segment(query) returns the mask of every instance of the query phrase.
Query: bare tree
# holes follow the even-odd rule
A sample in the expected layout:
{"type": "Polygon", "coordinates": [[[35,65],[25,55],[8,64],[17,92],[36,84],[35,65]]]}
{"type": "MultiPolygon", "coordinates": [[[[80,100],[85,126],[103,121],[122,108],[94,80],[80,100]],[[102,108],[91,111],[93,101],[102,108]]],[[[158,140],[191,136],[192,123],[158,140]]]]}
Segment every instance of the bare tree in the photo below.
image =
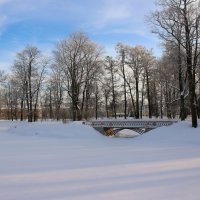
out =
{"type": "Polygon", "coordinates": [[[195,84],[197,65],[197,61],[200,54],[199,51],[199,41],[200,37],[199,30],[200,13],[198,0],[162,0],[157,3],[160,7],[160,10],[154,12],[150,18],[148,19],[152,19],[151,23],[153,26],[152,31],[157,34],[166,41],[167,41],[176,45],[178,49],[178,57],[179,79],[179,85],[181,100],[181,118],[184,119],[183,102],[184,104],[184,89],[182,83],[183,82],[182,77],[182,65],[181,56],[180,52],[182,47],[185,51],[186,56],[187,78],[189,87],[190,107],[192,118],[192,126],[197,128],[197,115],[195,99],[195,84]]]}
{"type": "Polygon", "coordinates": [[[143,69],[142,60],[142,49],[144,49],[140,46],[135,46],[137,47],[133,47],[129,48],[129,50],[127,62],[128,66],[129,66],[133,73],[133,76],[135,80],[136,101],[135,112],[135,116],[137,120],[139,117],[139,88],[140,76],[143,69]]]}
{"type": "Polygon", "coordinates": [[[64,73],[66,78],[66,82],[67,90],[68,94],[71,99],[72,109],[72,116],[73,120],[81,119],[82,117],[83,108],[85,100],[85,95],[87,95],[88,90],[95,73],[97,73],[100,66],[99,62],[100,64],[101,48],[89,39],[85,34],[81,33],[74,33],[67,39],[62,41],[58,44],[56,49],[54,52],[54,59],[57,66],[61,68],[64,73]],[[82,93],[82,99],[80,98],[82,93]]]}
{"type": "Polygon", "coordinates": [[[65,87],[65,77],[61,68],[58,66],[54,64],[51,68],[52,68],[52,72],[50,77],[48,91],[49,89],[49,114],[50,118],[55,118],[56,120],[60,120],[61,116],[61,106],[63,103],[65,87]],[[54,111],[53,113],[53,109],[54,107],[54,111]],[[54,116],[53,114],[54,112],[54,116]]]}
{"type": "Polygon", "coordinates": [[[48,63],[46,59],[43,58],[41,54],[37,47],[29,46],[26,47],[26,48],[19,53],[18,54],[13,66],[13,72],[15,76],[19,81],[21,87],[20,92],[21,90],[21,121],[23,117],[22,110],[24,106],[24,100],[26,100],[26,103],[28,115],[28,121],[31,122],[36,120],[37,118],[37,114],[36,109],[37,111],[39,93],[44,76],[45,68],[46,68],[48,63]]]}
{"type": "MultiPolygon", "coordinates": [[[[154,68],[155,58],[154,58],[152,50],[149,50],[143,47],[142,49],[141,47],[141,62],[143,73],[143,82],[142,84],[144,89],[144,84],[146,81],[146,94],[148,103],[148,107],[149,113],[148,111],[149,118],[152,118],[153,113],[152,110],[152,104],[151,87],[151,82],[153,78],[152,79],[154,68]]],[[[143,103],[143,99],[142,97],[142,101],[143,103]]],[[[143,92],[142,93],[143,95],[143,92]]]]}

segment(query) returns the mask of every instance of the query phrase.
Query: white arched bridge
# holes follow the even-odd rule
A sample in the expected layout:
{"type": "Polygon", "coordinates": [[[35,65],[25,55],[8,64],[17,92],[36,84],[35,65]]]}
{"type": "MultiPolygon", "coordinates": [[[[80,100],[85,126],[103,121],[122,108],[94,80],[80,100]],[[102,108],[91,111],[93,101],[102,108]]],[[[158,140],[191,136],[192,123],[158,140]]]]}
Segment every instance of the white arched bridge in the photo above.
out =
{"type": "Polygon", "coordinates": [[[151,119],[147,120],[95,120],[88,122],[83,122],[84,124],[92,126],[94,128],[104,135],[109,136],[115,135],[115,134],[124,129],[129,129],[139,133],[140,134],[142,134],[156,128],[163,126],[168,126],[173,124],[174,123],[178,122],[178,120],[154,120],[151,119]]]}

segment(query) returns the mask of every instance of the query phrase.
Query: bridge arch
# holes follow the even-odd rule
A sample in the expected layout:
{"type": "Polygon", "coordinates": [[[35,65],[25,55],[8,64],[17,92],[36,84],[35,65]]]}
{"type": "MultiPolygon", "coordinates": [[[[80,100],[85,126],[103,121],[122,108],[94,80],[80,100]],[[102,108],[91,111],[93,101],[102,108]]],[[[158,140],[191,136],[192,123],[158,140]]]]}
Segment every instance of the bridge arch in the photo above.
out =
{"type": "Polygon", "coordinates": [[[145,133],[153,129],[163,126],[168,126],[173,124],[174,123],[178,122],[178,120],[94,120],[92,121],[84,123],[91,126],[101,133],[106,136],[113,136],[121,130],[125,129],[129,129],[141,134],[145,133]]]}

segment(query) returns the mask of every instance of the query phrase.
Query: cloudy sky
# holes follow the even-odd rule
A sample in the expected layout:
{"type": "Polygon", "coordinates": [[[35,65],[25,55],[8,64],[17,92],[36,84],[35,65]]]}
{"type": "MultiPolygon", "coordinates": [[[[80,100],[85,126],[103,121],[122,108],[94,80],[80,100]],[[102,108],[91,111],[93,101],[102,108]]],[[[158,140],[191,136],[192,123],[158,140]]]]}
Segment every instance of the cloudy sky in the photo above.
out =
{"type": "Polygon", "coordinates": [[[17,51],[19,51],[24,48],[27,44],[35,45],[42,51],[48,54],[50,54],[56,43],[60,40],[67,37],[71,33],[75,31],[84,31],[91,39],[104,46],[107,54],[113,54],[116,43],[121,42],[133,45],[140,44],[145,46],[148,48],[153,48],[156,55],[160,55],[159,43],[155,36],[150,33],[149,28],[144,22],[144,15],[155,9],[154,6],[154,0],[0,0],[0,69],[7,69],[11,66],[17,51]]]}

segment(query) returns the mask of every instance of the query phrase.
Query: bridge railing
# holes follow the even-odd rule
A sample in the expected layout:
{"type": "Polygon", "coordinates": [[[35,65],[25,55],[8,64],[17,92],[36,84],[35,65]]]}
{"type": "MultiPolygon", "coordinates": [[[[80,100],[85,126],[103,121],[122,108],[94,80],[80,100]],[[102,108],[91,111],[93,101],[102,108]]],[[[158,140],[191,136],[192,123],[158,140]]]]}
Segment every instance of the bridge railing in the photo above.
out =
{"type": "Polygon", "coordinates": [[[101,120],[92,120],[94,121],[86,122],[85,123],[85,124],[89,125],[95,128],[102,127],[107,128],[105,127],[122,128],[155,128],[163,126],[168,126],[173,124],[174,123],[178,122],[178,120],[101,120]]]}

